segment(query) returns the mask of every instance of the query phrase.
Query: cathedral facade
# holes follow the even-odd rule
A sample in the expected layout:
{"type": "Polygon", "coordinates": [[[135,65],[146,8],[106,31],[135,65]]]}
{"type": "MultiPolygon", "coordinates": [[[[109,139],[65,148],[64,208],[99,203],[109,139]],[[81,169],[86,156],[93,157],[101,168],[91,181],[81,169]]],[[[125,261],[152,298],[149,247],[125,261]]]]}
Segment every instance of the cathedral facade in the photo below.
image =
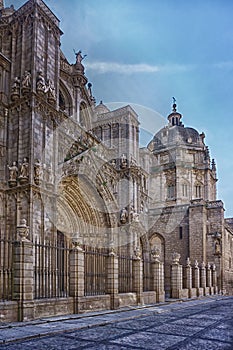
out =
{"type": "Polygon", "coordinates": [[[185,127],[174,99],[167,123],[143,149],[139,147],[139,115],[128,105],[111,111],[102,101],[97,105],[85,72],[82,51],[75,53],[75,63],[70,64],[60,49],[61,32],[58,19],[42,0],[29,0],[20,9],[6,8],[0,1],[0,309],[4,320],[24,320],[43,316],[69,313],[92,309],[112,308],[143,303],[161,302],[166,298],[195,297],[217,293],[232,294],[233,280],[233,219],[224,219],[224,203],[217,199],[216,188],[217,177],[216,166],[205,143],[205,135],[192,128],[185,127]]]}

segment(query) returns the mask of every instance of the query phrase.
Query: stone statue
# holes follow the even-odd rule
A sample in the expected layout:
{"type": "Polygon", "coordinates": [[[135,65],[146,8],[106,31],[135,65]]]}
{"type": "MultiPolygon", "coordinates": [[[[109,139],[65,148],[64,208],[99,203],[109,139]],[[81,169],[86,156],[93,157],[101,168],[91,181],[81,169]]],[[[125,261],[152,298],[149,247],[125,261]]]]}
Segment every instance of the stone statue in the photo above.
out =
{"type": "Polygon", "coordinates": [[[151,251],[152,258],[156,261],[160,261],[160,256],[161,252],[159,248],[158,247],[154,247],[151,251]]]}
{"type": "Polygon", "coordinates": [[[53,82],[49,79],[47,84],[47,88],[46,91],[48,94],[48,99],[53,101],[56,100],[55,88],[53,82]]]}
{"type": "Polygon", "coordinates": [[[34,165],[34,180],[36,184],[40,184],[39,183],[42,177],[42,165],[39,159],[37,159],[34,165]]]}
{"type": "Polygon", "coordinates": [[[46,91],[46,86],[44,77],[41,71],[39,73],[38,71],[37,84],[37,92],[40,93],[45,93],[46,91]]]}
{"type": "Polygon", "coordinates": [[[48,165],[47,168],[47,180],[49,184],[53,184],[54,180],[53,178],[53,174],[51,165],[48,165]]]}
{"type": "Polygon", "coordinates": [[[81,64],[82,61],[87,55],[82,56],[82,52],[80,49],[76,54],[75,52],[76,58],[76,64],[81,64]]]}
{"type": "Polygon", "coordinates": [[[191,266],[191,262],[189,256],[186,260],[186,267],[190,267],[191,266]]]}
{"type": "Polygon", "coordinates": [[[28,91],[31,87],[31,73],[27,71],[26,70],[22,79],[22,89],[27,89],[28,91]]]}
{"type": "Polygon", "coordinates": [[[20,94],[20,79],[19,77],[15,77],[14,80],[14,82],[12,86],[11,92],[12,94],[11,99],[13,100],[19,98],[20,94]]]}
{"type": "Polygon", "coordinates": [[[140,258],[141,260],[141,254],[142,256],[141,251],[142,250],[138,247],[136,247],[134,251],[135,258],[139,260],[140,258]]]}
{"type": "Polygon", "coordinates": [[[27,227],[27,223],[26,219],[22,219],[20,222],[20,223],[17,227],[18,240],[19,238],[22,241],[28,241],[29,229],[28,225],[27,227]]]}
{"type": "Polygon", "coordinates": [[[221,254],[221,247],[220,242],[221,241],[217,240],[215,242],[215,254],[221,254]]]}
{"type": "Polygon", "coordinates": [[[201,264],[201,269],[205,269],[205,263],[204,260],[201,264]]]}
{"type": "Polygon", "coordinates": [[[11,166],[8,165],[9,173],[9,181],[15,181],[17,180],[18,172],[18,168],[15,161],[11,164],[13,165],[11,166]]]}
{"type": "Polygon", "coordinates": [[[127,222],[128,217],[128,213],[127,208],[123,208],[121,211],[120,216],[120,222],[124,224],[125,223],[127,222]]]}
{"type": "Polygon", "coordinates": [[[28,159],[26,158],[24,158],[20,168],[20,173],[19,178],[28,178],[29,176],[29,166],[28,159]]]}
{"type": "Polygon", "coordinates": [[[176,252],[175,251],[172,255],[172,263],[175,264],[179,264],[180,256],[180,254],[176,252]]]}
{"type": "Polygon", "coordinates": [[[127,167],[127,159],[125,154],[122,154],[121,159],[121,167],[122,169],[127,167]]]}
{"type": "Polygon", "coordinates": [[[130,216],[131,221],[138,222],[139,222],[139,215],[136,211],[133,205],[132,207],[131,205],[130,216]]]}

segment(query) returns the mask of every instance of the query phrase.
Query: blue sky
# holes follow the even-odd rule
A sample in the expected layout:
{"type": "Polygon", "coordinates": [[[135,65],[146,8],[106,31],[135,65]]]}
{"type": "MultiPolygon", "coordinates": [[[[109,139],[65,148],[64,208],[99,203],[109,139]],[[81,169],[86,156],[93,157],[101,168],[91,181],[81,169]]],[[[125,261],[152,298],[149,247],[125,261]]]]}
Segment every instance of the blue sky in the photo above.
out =
{"type": "MultiPolygon", "coordinates": [[[[61,28],[64,33],[62,37],[62,49],[70,63],[75,61],[73,49],[79,50],[88,55],[84,62],[86,66],[86,75],[93,84],[93,93],[98,101],[136,103],[156,112],[149,117],[141,116],[142,127],[153,134],[160,125],[162,116],[166,117],[170,112],[173,95],[177,98],[179,112],[183,113],[183,124],[196,128],[200,132],[204,131],[206,135],[206,144],[210,146],[211,156],[216,159],[218,174],[218,198],[224,200],[227,216],[233,216],[233,188],[232,184],[233,164],[233,42],[233,27],[232,23],[233,5],[232,0],[99,0],[45,0],[47,4],[61,21],[61,28]]],[[[6,6],[13,4],[16,9],[26,1],[20,0],[5,0],[6,6]]]]}

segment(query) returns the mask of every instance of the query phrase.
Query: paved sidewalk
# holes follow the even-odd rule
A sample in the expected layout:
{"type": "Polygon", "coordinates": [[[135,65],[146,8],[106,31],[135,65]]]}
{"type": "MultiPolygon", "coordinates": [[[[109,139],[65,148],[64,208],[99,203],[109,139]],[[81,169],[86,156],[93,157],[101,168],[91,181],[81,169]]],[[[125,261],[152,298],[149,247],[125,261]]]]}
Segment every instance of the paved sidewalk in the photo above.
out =
{"type": "MultiPolygon", "coordinates": [[[[73,332],[79,330],[83,330],[94,327],[110,325],[116,323],[139,319],[158,315],[159,314],[165,315],[165,313],[174,312],[184,309],[199,306],[216,303],[218,301],[231,299],[233,303],[233,297],[215,296],[210,296],[198,299],[178,300],[170,300],[162,304],[158,304],[142,307],[129,307],[118,310],[109,310],[97,312],[90,312],[82,314],[45,318],[33,321],[20,323],[21,322],[0,325],[0,348],[7,344],[15,343],[16,346],[16,342],[56,335],[73,332]]],[[[12,349],[19,349],[16,347],[10,347],[12,349]]]]}

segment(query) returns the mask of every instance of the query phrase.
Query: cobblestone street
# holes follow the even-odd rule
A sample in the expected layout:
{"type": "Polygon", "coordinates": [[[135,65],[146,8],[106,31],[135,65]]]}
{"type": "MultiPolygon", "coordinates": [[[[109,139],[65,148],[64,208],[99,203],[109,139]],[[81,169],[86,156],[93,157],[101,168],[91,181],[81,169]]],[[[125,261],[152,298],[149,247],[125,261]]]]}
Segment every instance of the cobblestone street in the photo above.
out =
{"type": "Polygon", "coordinates": [[[120,311],[104,311],[100,313],[90,313],[82,315],[72,315],[47,319],[43,319],[31,322],[0,325],[0,348],[9,350],[34,349],[64,350],[79,349],[123,349],[178,349],[207,349],[211,350],[218,349],[233,349],[233,297],[226,297],[214,296],[191,301],[167,303],[149,307],[132,309],[128,308],[120,311]]]}

